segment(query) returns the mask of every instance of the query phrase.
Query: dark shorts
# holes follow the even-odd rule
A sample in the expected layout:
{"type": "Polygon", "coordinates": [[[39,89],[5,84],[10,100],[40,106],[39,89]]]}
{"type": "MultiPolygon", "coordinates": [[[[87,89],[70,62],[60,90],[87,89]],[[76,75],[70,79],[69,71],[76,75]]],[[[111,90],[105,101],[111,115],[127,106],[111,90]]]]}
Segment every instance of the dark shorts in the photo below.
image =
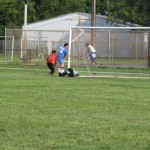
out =
{"type": "Polygon", "coordinates": [[[74,73],[72,68],[68,68],[70,69],[66,69],[70,72],[68,75],[70,77],[74,77],[74,73]]]}

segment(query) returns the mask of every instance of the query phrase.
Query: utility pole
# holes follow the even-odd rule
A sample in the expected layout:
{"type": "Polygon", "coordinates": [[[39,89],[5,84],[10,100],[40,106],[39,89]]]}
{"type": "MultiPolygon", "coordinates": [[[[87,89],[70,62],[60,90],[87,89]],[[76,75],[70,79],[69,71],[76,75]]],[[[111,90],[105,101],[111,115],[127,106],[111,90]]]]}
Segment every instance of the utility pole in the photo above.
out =
{"type": "Polygon", "coordinates": [[[109,9],[109,0],[107,0],[107,15],[109,18],[109,12],[110,14],[109,9]]]}
{"type": "Polygon", "coordinates": [[[148,33],[148,68],[150,68],[150,33],[148,33]]]}
{"type": "MultiPolygon", "coordinates": [[[[23,61],[26,62],[27,52],[27,35],[26,31],[25,32],[24,30],[24,32],[24,53],[23,58],[24,56],[23,61]]],[[[25,1],[24,12],[24,29],[25,31],[27,26],[27,0],[25,1]]]]}
{"type": "MultiPolygon", "coordinates": [[[[92,0],[92,7],[91,20],[91,27],[95,27],[96,25],[96,0],[92,0]]],[[[95,46],[96,40],[96,38],[95,29],[92,29],[91,32],[91,43],[94,47],[95,46]]]]}

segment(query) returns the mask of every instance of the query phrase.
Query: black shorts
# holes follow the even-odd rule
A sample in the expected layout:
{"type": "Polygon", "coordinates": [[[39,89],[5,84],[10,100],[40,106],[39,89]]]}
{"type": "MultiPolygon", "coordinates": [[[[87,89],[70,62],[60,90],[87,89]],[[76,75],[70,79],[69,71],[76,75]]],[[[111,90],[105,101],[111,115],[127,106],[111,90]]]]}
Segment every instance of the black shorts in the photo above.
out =
{"type": "Polygon", "coordinates": [[[47,63],[48,68],[50,69],[54,69],[54,64],[50,63],[47,63]]]}
{"type": "Polygon", "coordinates": [[[71,68],[66,69],[70,72],[68,75],[68,77],[74,77],[74,72],[72,68],[71,68]]]}

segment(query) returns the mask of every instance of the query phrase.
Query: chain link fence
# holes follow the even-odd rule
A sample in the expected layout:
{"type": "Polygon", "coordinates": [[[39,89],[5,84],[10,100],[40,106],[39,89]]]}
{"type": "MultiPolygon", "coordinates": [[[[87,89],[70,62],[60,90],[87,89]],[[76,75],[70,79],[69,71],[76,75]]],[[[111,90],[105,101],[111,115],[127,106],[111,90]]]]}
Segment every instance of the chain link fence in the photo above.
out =
{"type": "Polygon", "coordinates": [[[120,28],[83,28],[79,27],[81,28],[72,28],[71,31],[71,46],[72,44],[71,51],[71,66],[74,65],[82,66],[87,65],[88,61],[87,60],[88,52],[86,47],[85,44],[86,43],[92,44],[96,50],[97,54],[97,61],[99,66],[106,67],[124,67],[128,68],[133,67],[147,68],[148,66],[148,41],[149,32],[150,30],[148,29],[142,29],[120,28]]]}
{"type": "MultiPolygon", "coordinates": [[[[148,68],[148,45],[149,29],[132,29],[128,28],[124,29],[118,28],[120,29],[110,28],[97,28],[93,29],[89,28],[82,28],[82,31],[78,28],[72,28],[71,37],[71,67],[76,65],[81,66],[89,65],[87,58],[88,53],[84,43],[92,44],[95,48],[97,52],[97,58],[98,66],[103,67],[133,67],[148,68]]],[[[10,29],[6,29],[5,34],[5,38],[1,39],[0,46],[0,59],[6,61],[11,61],[12,63],[23,64],[27,64],[38,65],[45,64],[46,58],[49,53],[53,50],[58,50],[60,46],[64,45],[65,42],[69,43],[69,31],[56,31],[46,30],[48,31],[42,30],[32,30],[10,29]]]]}
{"type": "Polygon", "coordinates": [[[6,45],[5,52],[5,56],[7,59],[7,52],[10,51],[10,47],[12,46],[12,42],[7,38],[9,37],[13,37],[14,39],[13,49],[11,49],[13,59],[10,59],[13,63],[22,64],[22,63],[27,64],[34,64],[38,65],[42,64],[46,64],[45,61],[47,56],[53,49],[56,50],[66,42],[68,42],[69,36],[69,32],[67,31],[53,31],[47,30],[49,31],[41,30],[29,30],[11,29],[6,29],[5,34],[5,47],[6,45]]]}

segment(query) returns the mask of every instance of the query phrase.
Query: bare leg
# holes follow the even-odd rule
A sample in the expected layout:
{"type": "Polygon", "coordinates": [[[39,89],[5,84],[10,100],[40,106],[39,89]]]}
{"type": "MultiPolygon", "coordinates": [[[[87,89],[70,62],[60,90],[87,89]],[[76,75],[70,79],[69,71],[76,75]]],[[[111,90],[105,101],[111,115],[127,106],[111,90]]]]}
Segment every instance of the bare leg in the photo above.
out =
{"type": "Polygon", "coordinates": [[[64,64],[61,64],[61,72],[65,71],[64,70],[64,64]]]}

